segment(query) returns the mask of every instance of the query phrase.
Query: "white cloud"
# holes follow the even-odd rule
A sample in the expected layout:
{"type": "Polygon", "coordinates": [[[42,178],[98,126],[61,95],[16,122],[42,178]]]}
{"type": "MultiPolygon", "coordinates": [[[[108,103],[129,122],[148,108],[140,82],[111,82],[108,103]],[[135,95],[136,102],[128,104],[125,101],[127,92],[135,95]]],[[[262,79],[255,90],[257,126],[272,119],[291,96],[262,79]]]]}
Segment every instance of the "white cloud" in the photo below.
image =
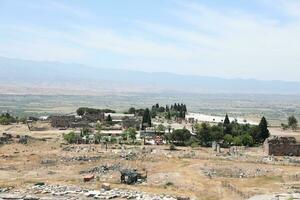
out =
{"type": "MultiPolygon", "coordinates": [[[[240,10],[227,8],[223,9],[212,8],[204,5],[189,1],[179,1],[177,9],[172,9],[170,16],[176,23],[170,24],[147,21],[133,21],[131,25],[135,27],[131,30],[121,31],[113,27],[97,27],[81,24],[66,24],[65,30],[43,28],[32,26],[2,27],[2,31],[16,31],[27,39],[14,38],[0,44],[0,54],[4,55],[37,60],[51,60],[90,63],[90,60],[96,60],[92,56],[97,54],[108,53],[116,57],[120,56],[126,58],[121,67],[132,69],[175,72],[189,74],[210,75],[226,77],[232,77],[297,80],[299,79],[295,71],[299,73],[300,58],[298,55],[300,51],[300,16],[297,11],[300,6],[299,1],[287,0],[278,0],[276,5],[273,1],[265,0],[264,5],[277,9],[284,15],[294,20],[283,20],[279,18],[266,17],[257,13],[251,13],[240,10]]],[[[89,14],[73,6],[69,6],[55,1],[52,6],[77,17],[88,18],[89,14]]]]}

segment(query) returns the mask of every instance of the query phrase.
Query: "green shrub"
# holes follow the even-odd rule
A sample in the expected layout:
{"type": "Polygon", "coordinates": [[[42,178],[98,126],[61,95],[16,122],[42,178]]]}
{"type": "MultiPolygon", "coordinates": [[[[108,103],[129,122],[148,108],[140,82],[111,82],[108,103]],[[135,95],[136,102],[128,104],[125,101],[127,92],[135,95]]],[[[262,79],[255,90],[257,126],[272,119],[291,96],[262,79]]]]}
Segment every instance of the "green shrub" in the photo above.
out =
{"type": "Polygon", "coordinates": [[[175,145],[173,144],[171,144],[169,149],[172,151],[175,151],[176,149],[175,145]]]}
{"type": "Polygon", "coordinates": [[[195,148],[199,147],[199,143],[197,142],[193,142],[190,146],[193,148],[195,148]]]}
{"type": "Polygon", "coordinates": [[[242,144],[245,146],[253,146],[254,142],[254,141],[251,135],[249,134],[245,134],[241,136],[242,144]]]}
{"type": "Polygon", "coordinates": [[[172,182],[167,182],[165,185],[165,186],[170,187],[170,186],[174,186],[174,183],[172,182]]]}
{"type": "Polygon", "coordinates": [[[242,146],[242,140],[240,136],[237,136],[233,138],[233,145],[236,146],[242,146]]]}
{"type": "Polygon", "coordinates": [[[72,132],[67,133],[69,134],[64,134],[63,136],[64,140],[65,140],[70,144],[77,143],[79,139],[80,141],[81,137],[76,134],[76,133],[72,131],[72,132]]]}

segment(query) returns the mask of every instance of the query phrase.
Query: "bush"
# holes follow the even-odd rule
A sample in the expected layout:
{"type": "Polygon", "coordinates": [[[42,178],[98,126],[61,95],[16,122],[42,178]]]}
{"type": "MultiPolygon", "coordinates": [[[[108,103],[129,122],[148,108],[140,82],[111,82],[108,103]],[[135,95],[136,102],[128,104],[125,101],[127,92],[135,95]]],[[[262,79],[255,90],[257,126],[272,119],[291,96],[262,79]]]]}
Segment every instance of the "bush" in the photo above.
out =
{"type": "Polygon", "coordinates": [[[244,134],[243,136],[242,134],[241,141],[242,139],[242,144],[245,146],[253,146],[254,142],[254,141],[251,135],[249,134],[244,134]]]}
{"type": "Polygon", "coordinates": [[[193,142],[190,146],[193,148],[195,148],[199,147],[199,143],[197,142],[193,142]]]}
{"type": "Polygon", "coordinates": [[[233,143],[233,139],[232,135],[228,134],[227,133],[224,137],[224,144],[227,148],[229,146],[233,143]]]}
{"type": "Polygon", "coordinates": [[[80,136],[76,136],[78,135],[74,133],[76,132],[71,131],[73,132],[67,133],[69,134],[64,134],[63,136],[64,140],[65,140],[70,144],[76,143],[81,139],[80,136]]]}
{"type": "Polygon", "coordinates": [[[191,134],[190,131],[184,128],[185,129],[179,129],[175,130],[169,135],[169,139],[179,145],[186,145],[186,142],[191,138],[191,134]]]}
{"type": "Polygon", "coordinates": [[[168,182],[164,185],[168,187],[170,186],[174,186],[174,183],[172,182],[168,182]]]}
{"type": "Polygon", "coordinates": [[[172,151],[175,151],[176,149],[175,145],[173,144],[171,144],[169,149],[172,151]]]}
{"type": "Polygon", "coordinates": [[[237,136],[233,138],[233,145],[236,146],[242,146],[242,140],[240,136],[237,136]]]}
{"type": "Polygon", "coordinates": [[[290,127],[286,124],[282,123],[281,126],[283,130],[286,130],[290,127]]]}

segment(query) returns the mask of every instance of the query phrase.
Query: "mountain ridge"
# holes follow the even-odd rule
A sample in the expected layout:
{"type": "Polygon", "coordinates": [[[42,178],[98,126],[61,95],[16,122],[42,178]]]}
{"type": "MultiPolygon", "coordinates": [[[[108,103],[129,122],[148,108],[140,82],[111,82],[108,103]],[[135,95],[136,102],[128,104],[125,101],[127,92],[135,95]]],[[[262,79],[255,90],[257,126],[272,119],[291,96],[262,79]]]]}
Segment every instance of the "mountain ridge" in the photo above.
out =
{"type": "Polygon", "coordinates": [[[35,61],[0,57],[0,84],[3,86],[8,84],[12,86],[21,87],[25,85],[28,87],[32,86],[43,85],[49,88],[53,86],[64,89],[79,86],[84,90],[89,90],[93,91],[98,89],[107,91],[119,88],[120,91],[137,92],[165,92],[169,91],[178,92],[184,92],[188,91],[193,93],[251,93],[284,94],[300,94],[300,82],[292,81],[268,80],[246,79],[236,78],[232,79],[206,76],[190,75],[183,75],[166,72],[148,72],[120,69],[97,68],[78,64],[47,61],[35,61]],[[144,91],[146,89],[149,91],[144,91]]]}

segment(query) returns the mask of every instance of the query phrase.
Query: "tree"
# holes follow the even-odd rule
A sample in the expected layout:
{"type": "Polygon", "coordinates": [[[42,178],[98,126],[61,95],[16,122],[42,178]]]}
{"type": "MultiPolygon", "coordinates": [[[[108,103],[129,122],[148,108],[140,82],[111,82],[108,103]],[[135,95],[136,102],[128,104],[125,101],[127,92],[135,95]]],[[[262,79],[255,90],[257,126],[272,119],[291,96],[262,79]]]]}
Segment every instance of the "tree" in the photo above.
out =
{"type": "Polygon", "coordinates": [[[81,137],[88,136],[91,132],[92,131],[88,128],[82,128],[80,134],[81,137]]]}
{"type": "Polygon", "coordinates": [[[296,116],[290,116],[288,119],[288,126],[294,130],[297,130],[298,124],[298,120],[294,117],[296,116]]]}
{"type": "Polygon", "coordinates": [[[243,142],[242,144],[242,140],[240,136],[237,136],[233,138],[233,145],[238,146],[242,146],[243,142]]]}
{"type": "Polygon", "coordinates": [[[135,129],[130,127],[130,128],[127,129],[123,134],[123,138],[130,138],[133,142],[134,143],[136,139],[136,135],[137,133],[135,129]]]}
{"type": "Polygon", "coordinates": [[[224,137],[224,144],[227,148],[229,146],[233,143],[233,139],[232,135],[228,134],[227,133],[224,137]]]}
{"type": "Polygon", "coordinates": [[[99,133],[99,135],[102,129],[102,127],[100,123],[99,122],[96,124],[96,128],[94,128],[98,131],[96,132],[99,133]]]}
{"type": "Polygon", "coordinates": [[[183,129],[179,129],[175,130],[171,133],[170,134],[170,140],[180,145],[184,145],[184,143],[188,141],[191,137],[191,135],[190,131],[184,128],[183,129]]]}
{"type": "Polygon", "coordinates": [[[230,121],[227,113],[224,120],[224,126],[226,126],[230,124],[230,121]]]}
{"type": "Polygon", "coordinates": [[[231,125],[228,115],[226,114],[223,125],[224,127],[224,133],[227,134],[231,134],[232,129],[231,131],[231,125]]]}
{"type": "Polygon", "coordinates": [[[112,122],[112,118],[110,114],[109,114],[106,119],[107,122],[110,123],[112,122]]]}
{"type": "Polygon", "coordinates": [[[261,142],[262,143],[265,139],[269,137],[270,135],[268,128],[268,123],[265,117],[262,117],[261,121],[260,122],[258,127],[259,129],[258,138],[259,142],[261,142]]]}
{"type": "Polygon", "coordinates": [[[166,119],[170,120],[171,118],[171,114],[169,110],[166,115],[166,119]]]}
{"type": "Polygon", "coordinates": [[[183,110],[186,114],[187,111],[187,108],[185,104],[183,106],[183,110]]]}
{"type": "Polygon", "coordinates": [[[210,125],[207,123],[201,123],[203,124],[198,124],[195,126],[197,137],[202,145],[206,146],[210,144],[211,141],[212,143],[212,137],[210,129],[210,125]]]}
{"type": "Polygon", "coordinates": [[[210,129],[212,141],[221,141],[223,139],[224,135],[223,136],[222,126],[218,125],[219,126],[212,126],[210,129]]]}
{"type": "Polygon", "coordinates": [[[160,124],[158,125],[156,130],[159,132],[165,132],[166,128],[163,124],[160,124]]]}
{"type": "Polygon", "coordinates": [[[142,130],[143,130],[147,127],[151,127],[152,123],[151,122],[151,116],[150,111],[147,107],[147,110],[146,108],[143,115],[142,124],[142,130]]]}
{"type": "Polygon", "coordinates": [[[163,113],[164,113],[166,109],[164,108],[166,107],[159,107],[158,110],[158,112],[163,113]]]}
{"type": "Polygon", "coordinates": [[[289,127],[289,125],[282,123],[281,122],[281,126],[283,130],[287,130],[289,127]]]}
{"type": "Polygon", "coordinates": [[[155,118],[157,115],[156,109],[152,109],[151,112],[151,118],[155,118]]]}
{"type": "Polygon", "coordinates": [[[135,114],[136,113],[136,109],[134,107],[130,107],[132,108],[129,108],[128,113],[131,114],[135,114]]]}
{"type": "Polygon", "coordinates": [[[96,145],[97,144],[101,143],[102,136],[100,132],[97,132],[94,137],[95,141],[96,145]]]}
{"type": "Polygon", "coordinates": [[[166,107],[165,111],[168,112],[169,112],[170,109],[168,105],[166,105],[166,107]]]}
{"type": "Polygon", "coordinates": [[[245,134],[241,136],[242,144],[245,146],[253,146],[254,142],[254,141],[251,135],[249,134],[245,134]]]}
{"type": "Polygon", "coordinates": [[[63,136],[64,140],[66,140],[69,144],[78,143],[79,140],[81,140],[81,137],[79,135],[72,131],[72,132],[67,133],[69,134],[64,134],[63,136]]]}
{"type": "Polygon", "coordinates": [[[85,112],[85,108],[81,108],[83,107],[77,109],[77,115],[82,116],[83,116],[85,112]]]}

